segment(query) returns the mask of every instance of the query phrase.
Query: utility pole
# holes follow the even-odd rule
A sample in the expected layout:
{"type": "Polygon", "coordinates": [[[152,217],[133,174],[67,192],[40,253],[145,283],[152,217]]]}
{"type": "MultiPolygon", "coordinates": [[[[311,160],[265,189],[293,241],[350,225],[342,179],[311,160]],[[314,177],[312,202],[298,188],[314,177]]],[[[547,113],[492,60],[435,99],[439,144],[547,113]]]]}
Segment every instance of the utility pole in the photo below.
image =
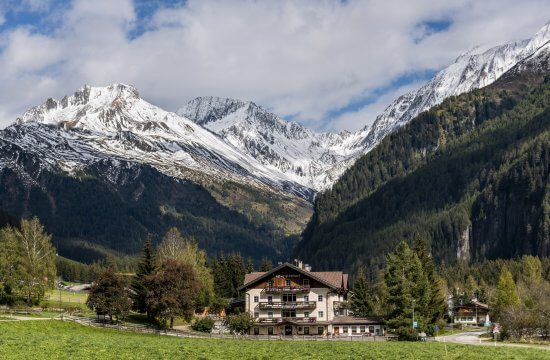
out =
{"type": "Polygon", "coordinates": [[[414,309],[415,301],[413,298],[412,303],[412,313],[413,329],[414,327],[414,309]]]}

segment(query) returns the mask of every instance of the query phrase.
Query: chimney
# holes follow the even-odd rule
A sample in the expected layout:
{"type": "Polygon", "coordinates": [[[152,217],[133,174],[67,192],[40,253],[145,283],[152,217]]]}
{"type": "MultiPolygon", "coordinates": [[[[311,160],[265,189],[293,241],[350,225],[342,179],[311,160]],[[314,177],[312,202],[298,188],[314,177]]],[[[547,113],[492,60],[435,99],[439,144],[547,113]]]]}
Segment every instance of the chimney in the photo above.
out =
{"type": "Polygon", "coordinates": [[[308,271],[309,273],[312,269],[312,268],[309,264],[305,264],[304,266],[304,270],[308,271]]]}
{"type": "Polygon", "coordinates": [[[303,269],[303,264],[301,260],[299,260],[298,263],[298,267],[301,269],[303,269]]]}

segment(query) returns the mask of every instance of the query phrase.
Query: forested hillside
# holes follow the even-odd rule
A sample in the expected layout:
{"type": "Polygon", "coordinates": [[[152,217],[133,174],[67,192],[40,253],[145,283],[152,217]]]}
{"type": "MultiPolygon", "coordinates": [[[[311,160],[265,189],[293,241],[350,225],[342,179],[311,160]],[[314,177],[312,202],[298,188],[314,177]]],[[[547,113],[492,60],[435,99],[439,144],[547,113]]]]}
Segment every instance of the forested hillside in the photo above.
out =
{"type": "Polygon", "coordinates": [[[433,254],[438,261],[454,262],[459,259],[509,258],[524,254],[550,255],[550,187],[548,175],[550,164],[550,81],[547,52],[543,62],[519,64],[491,86],[449,99],[415,118],[410,124],[387,137],[373,150],[357,161],[331,189],[319,195],[315,204],[315,212],[293,254],[319,267],[352,269],[361,264],[372,270],[379,268],[385,261],[385,255],[402,239],[410,241],[416,232],[430,240],[433,254]]]}
{"type": "MultiPolygon", "coordinates": [[[[7,166],[0,171],[0,200],[1,208],[17,217],[39,216],[47,232],[53,234],[53,242],[60,254],[74,260],[89,262],[103,259],[110,255],[131,254],[136,253],[142,248],[145,235],[151,233],[156,242],[171,227],[176,226],[186,237],[192,237],[210,254],[239,252],[244,256],[250,256],[258,260],[267,254],[277,259],[284,251],[288,252],[292,244],[285,245],[285,237],[279,230],[264,224],[252,221],[240,213],[220,204],[206,189],[189,181],[180,180],[165,175],[149,166],[118,161],[116,173],[112,171],[113,165],[107,162],[100,162],[83,170],[76,176],[70,176],[61,172],[42,170],[35,166],[40,161],[29,154],[18,151],[17,146],[3,144],[2,153],[16,157],[18,172],[7,166]]],[[[10,220],[3,220],[5,216],[0,214],[1,224],[14,222],[10,220]]]]}

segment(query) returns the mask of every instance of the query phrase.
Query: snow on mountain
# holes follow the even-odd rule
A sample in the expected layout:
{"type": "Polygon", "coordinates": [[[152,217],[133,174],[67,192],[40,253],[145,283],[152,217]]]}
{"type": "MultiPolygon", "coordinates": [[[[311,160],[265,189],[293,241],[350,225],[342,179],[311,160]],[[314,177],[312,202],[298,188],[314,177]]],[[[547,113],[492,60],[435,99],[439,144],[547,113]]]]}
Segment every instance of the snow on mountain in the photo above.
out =
{"type": "MultiPolygon", "coordinates": [[[[290,193],[311,200],[316,192],[331,186],[358,158],[368,152],[388,134],[407,123],[418,114],[440,103],[446,98],[491,84],[511,68],[545,49],[550,39],[550,22],[530,39],[494,47],[485,51],[475,50],[458,57],[454,63],[439,72],[425,86],[398,97],[371,125],[357,132],[317,133],[294,122],[288,122],[255,103],[214,97],[200,97],[189,102],[176,113],[168,112],[141,99],[136,89],[123,83],[104,87],[84,86],[72,95],[59,100],[49,99],[43,104],[27,111],[11,126],[0,132],[0,142],[37,154],[45,165],[73,173],[90,163],[104,159],[119,159],[146,163],[169,175],[184,179],[221,180],[225,179],[290,193]]],[[[536,56],[537,61],[548,61],[548,56],[536,56]]],[[[533,66],[531,62],[522,66],[533,66]]]]}
{"type": "Polygon", "coordinates": [[[252,102],[212,97],[200,97],[191,101],[177,112],[212,131],[243,152],[255,158],[265,166],[283,173],[297,183],[316,190],[321,190],[334,182],[347,167],[342,165],[351,158],[355,158],[358,152],[354,145],[366,135],[367,131],[352,133],[348,132],[334,133],[317,133],[294,122],[288,122],[252,102]]]}
{"type": "Polygon", "coordinates": [[[241,151],[253,157],[265,166],[275,171],[280,171],[297,183],[319,191],[332,185],[355,160],[372,149],[387,135],[407,123],[420,113],[440,103],[446,98],[489,85],[521,60],[529,56],[550,39],[550,22],[540,30],[533,38],[494,47],[482,52],[471,51],[458,57],[454,63],[437,73],[432,80],[420,88],[403,95],[390,104],[383,113],[378,116],[371,127],[366,127],[355,133],[345,132],[337,133],[317,133],[294,122],[288,122],[252,102],[214,97],[201,97],[194,99],[178,110],[178,114],[186,117],[214,132],[241,151]]]}
{"type": "Polygon", "coordinates": [[[476,49],[459,56],[454,63],[437,73],[432,80],[420,88],[412,91],[399,97],[380,114],[370,128],[368,135],[360,145],[368,151],[373,148],[387,135],[407,123],[420,113],[440,103],[448,97],[457,95],[486,86],[494,82],[503,74],[524,58],[528,57],[550,40],[550,22],[543,27],[530,39],[509,43],[491,48],[482,52],[476,52],[476,49]]]}
{"type": "Polygon", "coordinates": [[[312,198],[313,191],[297,184],[283,174],[265,166],[252,157],[242,152],[216,135],[182,116],[161,109],[141,99],[136,89],[125,84],[115,84],[107,87],[96,87],[84,86],[72,95],[59,100],[49,99],[43,104],[27,111],[11,126],[0,132],[0,140],[13,143],[27,151],[39,154],[44,164],[73,173],[90,162],[111,158],[135,161],[151,165],[167,175],[183,178],[205,178],[216,176],[219,180],[228,179],[257,186],[274,188],[306,198],[312,198]]]}

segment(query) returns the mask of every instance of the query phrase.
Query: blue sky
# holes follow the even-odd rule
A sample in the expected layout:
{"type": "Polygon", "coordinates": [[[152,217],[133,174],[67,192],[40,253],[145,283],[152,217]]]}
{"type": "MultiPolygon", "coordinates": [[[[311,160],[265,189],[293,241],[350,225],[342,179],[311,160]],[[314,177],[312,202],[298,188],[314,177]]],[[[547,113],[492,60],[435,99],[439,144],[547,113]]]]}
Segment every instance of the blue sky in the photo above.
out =
{"type": "Polygon", "coordinates": [[[252,100],[269,108],[285,118],[295,120],[317,130],[355,130],[369,124],[398,95],[422,85],[440,69],[451,63],[460,54],[476,45],[492,45],[530,37],[549,20],[550,2],[539,0],[512,1],[508,0],[451,0],[443,2],[420,0],[414,2],[391,0],[376,3],[356,0],[292,0],[270,1],[244,0],[155,0],[0,0],[0,113],[0,126],[6,126],[27,108],[42,103],[49,97],[60,97],[73,92],[84,83],[99,86],[122,82],[135,85],[145,99],[173,112],[194,97],[208,95],[252,100]]]}

